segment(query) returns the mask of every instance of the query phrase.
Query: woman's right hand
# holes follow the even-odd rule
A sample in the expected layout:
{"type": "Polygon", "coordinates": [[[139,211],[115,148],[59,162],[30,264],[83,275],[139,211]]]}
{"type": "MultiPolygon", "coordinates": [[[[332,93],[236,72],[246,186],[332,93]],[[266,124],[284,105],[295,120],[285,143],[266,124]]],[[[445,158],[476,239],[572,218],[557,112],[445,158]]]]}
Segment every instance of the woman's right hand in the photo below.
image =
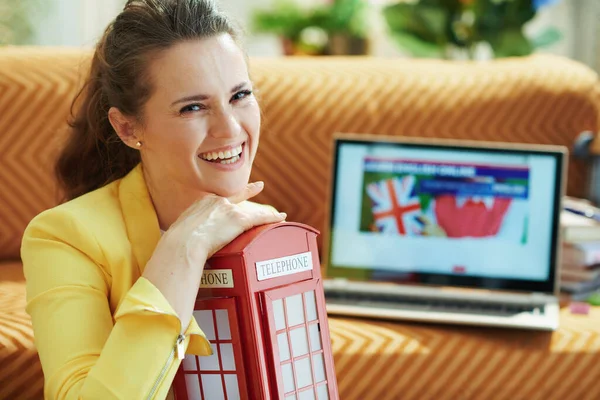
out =
{"type": "Polygon", "coordinates": [[[284,221],[286,215],[266,206],[245,202],[262,191],[264,184],[260,183],[249,184],[243,192],[227,199],[216,195],[207,195],[190,206],[164,234],[144,270],[143,277],[150,281],[164,296],[169,302],[182,321],[183,331],[191,317],[202,274],[206,260],[245,231],[256,226],[284,221]]]}
{"type": "Polygon", "coordinates": [[[253,227],[265,224],[281,222],[287,217],[284,213],[280,213],[270,207],[256,204],[251,205],[244,202],[260,193],[265,186],[262,182],[247,184],[245,190],[234,196],[226,198],[211,194],[197,201],[188,208],[164,234],[155,251],[152,258],[169,259],[169,264],[176,263],[184,263],[188,265],[203,265],[206,260],[241,234],[253,227]]]}

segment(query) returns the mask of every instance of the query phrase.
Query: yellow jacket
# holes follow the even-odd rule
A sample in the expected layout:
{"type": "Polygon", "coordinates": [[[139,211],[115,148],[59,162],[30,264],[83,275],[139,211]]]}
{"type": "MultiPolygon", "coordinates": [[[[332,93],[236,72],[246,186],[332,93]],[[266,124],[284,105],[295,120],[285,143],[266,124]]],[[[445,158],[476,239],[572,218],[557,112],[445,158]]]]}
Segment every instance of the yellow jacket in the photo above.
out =
{"type": "MultiPolygon", "coordinates": [[[[124,178],[74,200],[42,213],[33,220],[25,231],[21,252],[27,284],[27,312],[32,316],[35,338],[45,377],[45,399],[165,399],[180,361],[175,351],[180,331],[180,320],[160,291],[141,275],[160,238],[158,220],[149,196],[140,165],[124,178]]],[[[185,333],[185,348],[189,354],[211,355],[211,346],[193,318],[185,333]]]]}

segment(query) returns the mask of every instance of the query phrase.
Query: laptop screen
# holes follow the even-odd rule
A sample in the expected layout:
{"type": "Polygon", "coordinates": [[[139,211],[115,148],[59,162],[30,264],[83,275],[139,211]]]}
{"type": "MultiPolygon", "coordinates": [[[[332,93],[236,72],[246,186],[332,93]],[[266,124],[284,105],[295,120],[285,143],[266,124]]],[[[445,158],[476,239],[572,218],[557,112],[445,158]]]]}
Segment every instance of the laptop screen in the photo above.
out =
{"type": "Polygon", "coordinates": [[[362,280],[428,284],[550,293],[555,291],[556,253],[564,158],[564,148],[540,146],[504,149],[490,145],[455,142],[441,144],[379,137],[341,137],[336,138],[333,184],[327,252],[327,276],[362,280]]]}

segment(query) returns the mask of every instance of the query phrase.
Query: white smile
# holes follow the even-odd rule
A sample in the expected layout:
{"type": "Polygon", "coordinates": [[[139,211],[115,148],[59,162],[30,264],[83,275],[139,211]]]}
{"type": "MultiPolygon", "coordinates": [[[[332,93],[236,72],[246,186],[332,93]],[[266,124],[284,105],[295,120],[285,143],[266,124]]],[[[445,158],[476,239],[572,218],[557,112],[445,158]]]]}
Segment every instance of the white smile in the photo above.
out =
{"type": "Polygon", "coordinates": [[[213,152],[209,152],[200,154],[199,157],[207,161],[224,164],[232,164],[238,161],[241,157],[243,146],[244,145],[240,145],[236,147],[225,151],[213,152]]]}

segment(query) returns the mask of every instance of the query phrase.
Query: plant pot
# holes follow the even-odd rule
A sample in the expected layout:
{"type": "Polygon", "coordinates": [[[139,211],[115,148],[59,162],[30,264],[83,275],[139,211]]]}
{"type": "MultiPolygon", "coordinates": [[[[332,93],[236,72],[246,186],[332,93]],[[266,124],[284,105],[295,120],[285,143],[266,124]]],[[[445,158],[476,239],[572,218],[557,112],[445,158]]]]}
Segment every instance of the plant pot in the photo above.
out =
{"type": "Polygon", "coordinates": [[[368,39],[344,34],[334,34],[330,36],[327,52],[328,55],[365,55],[369,54],[370,46],[368,39]]]}
{"type": "Polygon", "coordinates": [[[478,42],[468,46],[461,47],[454,45],[447,45],[444,52],[444,58],[448,60],[454,60],[459,61],[463,60],[476,61],[488,61],[494,59],[494,53],[490,45],[486,42],[478,42]]]}
{"type": "Polygon", "coordinates": [[[325,55],[324,50],[301,45],[288,38],[283,37],[281,39],[284,56],[314,56],[325,55]]]}

